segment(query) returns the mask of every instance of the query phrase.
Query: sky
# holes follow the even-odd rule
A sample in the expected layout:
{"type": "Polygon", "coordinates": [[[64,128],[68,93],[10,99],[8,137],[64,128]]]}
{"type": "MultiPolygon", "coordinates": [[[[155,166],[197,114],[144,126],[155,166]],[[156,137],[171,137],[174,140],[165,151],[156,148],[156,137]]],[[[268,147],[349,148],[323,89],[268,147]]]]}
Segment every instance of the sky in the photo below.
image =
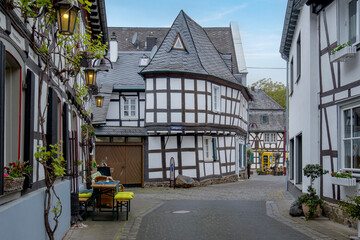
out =
{"type": "Polygon", "coordinates": [[[286,62],[281,57],[279,51],[287,1],[288,0],[134,0],[105,0],[108,27],[170,27],[181,10],[184,10],[186,14],[203,27],[229,27],[232,20],[238,23],[243,45],[245,59],[248,69],[247,86],[263,78],[271,78],[272,81],[286,83],[286,62]]]}

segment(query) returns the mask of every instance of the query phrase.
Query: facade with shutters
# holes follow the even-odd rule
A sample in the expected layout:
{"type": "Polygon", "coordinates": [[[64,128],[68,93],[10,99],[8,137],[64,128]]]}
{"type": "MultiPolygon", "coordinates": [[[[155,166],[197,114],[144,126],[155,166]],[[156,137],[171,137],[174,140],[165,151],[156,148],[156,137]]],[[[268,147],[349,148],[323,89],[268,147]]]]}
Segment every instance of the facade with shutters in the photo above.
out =
{"type": "MultiPolygon", "coordinates": [[[[36,53],[32,34],[32,19],[25,20],[18,8],[14,8],[11,1],[0,1],[0,170],[0,230],[2,239],[43,239],[47,237],[44,224],[44,192],[45,187],[43,167],[34,159],[34,154],[37,150],[37,146],[42,144],[38,113],[39,79],[44,70],[44,58],[36,53]],[[4,192],[4,169],[9,163],[19,161],[32,165],[32,174],[26,178],[23,191],[4,192]],[[14,231],[14,226],[21,226],[21,231],[14,231]]],[[[84,105],[76,104],[73,88],[74,83],[73,79],[63,85],[54,74],[49,77],[51,86],[48,95],[44,86],[41,95],[41,111],[45,111],[45,131],[48,144],[55,144],[62,141],[61,149],[67,162],[66,176],[58,180],[54,186],[62,202],[62,214],[58,228],[55,233],[55,238],[60,239],[65,235],[70,226],[71,220],[71,208],[70,193],[78,191],[72,186],[74,181],[81,184],[86,182],[79,176],[83,176],[83,166],[74,171],[77,161],[84,161],[89,152],[84,152],[81,146],[81,125],[85,123],[91,123],[91,119],[83,114],[83,111],[89,111],[90,101],[84,105]]],[[[78,15],[79,22],[77,26],[79,32],[84,33],[86,25],[91,28],[93,37],[103,32],[102,42],[107,42],[106,16],[104,10],[104,0],[92,0],[93,6],[91,10],[92,19],[88,19],[83,8],[78,15]]],[[[58,65],[57,57],[52,57],[54,67],[58,65]]],[[[54,34],[57,30],[57,24],[49,31],[54,34]]],[[[84,86],[84,79],[79,78],[77,82],[84,86]]]]}

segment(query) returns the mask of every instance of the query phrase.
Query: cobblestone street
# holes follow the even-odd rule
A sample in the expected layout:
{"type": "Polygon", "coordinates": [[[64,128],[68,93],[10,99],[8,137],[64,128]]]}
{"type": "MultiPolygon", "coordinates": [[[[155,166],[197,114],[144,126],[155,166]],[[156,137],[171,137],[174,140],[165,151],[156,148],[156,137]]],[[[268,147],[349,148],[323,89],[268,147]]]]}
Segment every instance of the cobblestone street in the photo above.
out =
{"type": "Polygon", "coordinates": [[[135,196],[131,204],[131,210],[128,221],[121,220],[112,222],[93,222],[90,218],[83,223],[88,226],[83,228],[72,228],[64,239],[155,239],[347,239],[351,235],[356,235],[356,230],[334,223],[323,217],[306,222],[303,218],[293,218],[288,215],[289,206],[294,199],[285,189],[285,177],[259,176],[254,175],[251,179],[232,183],[185,189],[153,188],[132,188],[126,189],[134,192],[135,196]]]}

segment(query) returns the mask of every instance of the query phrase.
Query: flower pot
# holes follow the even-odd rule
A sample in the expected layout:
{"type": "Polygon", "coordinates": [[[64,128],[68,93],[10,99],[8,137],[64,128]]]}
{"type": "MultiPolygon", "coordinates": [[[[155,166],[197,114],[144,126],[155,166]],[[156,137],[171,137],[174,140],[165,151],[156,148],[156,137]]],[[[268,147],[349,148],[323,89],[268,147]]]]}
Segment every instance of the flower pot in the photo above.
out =
{"type": "MultiPolygon", "coordinates": [[[[315,211],[310,218],[311,219],[315,218],[321,215],[321,211],[320,204],[318,204],[316,209],[315,211]]],[[[310,206],[306,204],[303,203],[302,206],[303,212],[305,216],[307,216],[310,210],[310,206]]]]}
{"type": "Polygon", "coordinates": [[[343,178],[331,177],[331,183],[336,185],[347,186],[356,186],[356,178],[343,178]]]}
{"type": "Polygon", "coordinates": [[[355,46],[347,46],[337,51],[333,54],[330,55],[330,61],[333,62],[345,62],[349,60],[351,58],[355,56],[357,51],[355,46]]]}
{"type": "Polygon", "coordinates": [[[8,177],[4,178],[4,192],[10,192],[18,190],[22,190],[23,189],[23,185],[24,183],[25,177],[15,178],[11,178],[8,177]]]}

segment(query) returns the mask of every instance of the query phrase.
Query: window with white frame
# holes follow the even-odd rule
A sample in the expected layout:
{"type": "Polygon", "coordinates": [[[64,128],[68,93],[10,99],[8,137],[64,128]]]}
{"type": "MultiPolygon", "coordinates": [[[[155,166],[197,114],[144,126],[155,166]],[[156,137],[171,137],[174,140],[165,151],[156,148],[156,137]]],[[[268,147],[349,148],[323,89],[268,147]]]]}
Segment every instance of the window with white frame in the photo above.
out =
{"type": "Polygon", "coordinates": [[[212,95],[213,107],[213,111],[216,112],[220,112],[220,103],[221,105],[220,99],[221,101],[220,94],[220,87],[216,85],[213,85],[212,90],[212,95]]]}
{"type": "Polygon", "coordinates": [[[356,0],[343,0],[337,1],[338,11],[338,18],[339,16],[338,23],[338,45],[350,42],[350,44],[356,44],[360,42],[360,1],[356,0]]]}
{"type": "Polygon", "coordinates": [[[203,148],[204,160],[207,161],[213,161],[218,160],[217,149],[217,143],[216,138],[208,137],[209,136],[204,136],[203,139],[203,148]]]}
{"type": "Polygon", "coordinates": [[[138,111],[138,101],[136,97],[126,97],[126,100],[122,99],[121,98],[122,104],[122,108],[121,115],[122,119],[136,119],[138,115],[137,113],[138,111]]]}
{"type": "Polygon", "coordinates": [[[264,142],[267,143],[276,143],[277,141],[277,134],[275,133],[265,133],[264,136],[264,142]]]}
{"type": "Polygon", "coordinates": [[[342,154],[344,162],[344,168],[360,168],[360,105],[354,107],[343,109],[342,134],[342,154]]]}
{"type": "Polygon", "coordinates": [[[299,34],[297,42],[297,54],[296,58],[297,64],[297,77],[296,82],[299,81],[301,74],[301,35],[299,34]]]}

